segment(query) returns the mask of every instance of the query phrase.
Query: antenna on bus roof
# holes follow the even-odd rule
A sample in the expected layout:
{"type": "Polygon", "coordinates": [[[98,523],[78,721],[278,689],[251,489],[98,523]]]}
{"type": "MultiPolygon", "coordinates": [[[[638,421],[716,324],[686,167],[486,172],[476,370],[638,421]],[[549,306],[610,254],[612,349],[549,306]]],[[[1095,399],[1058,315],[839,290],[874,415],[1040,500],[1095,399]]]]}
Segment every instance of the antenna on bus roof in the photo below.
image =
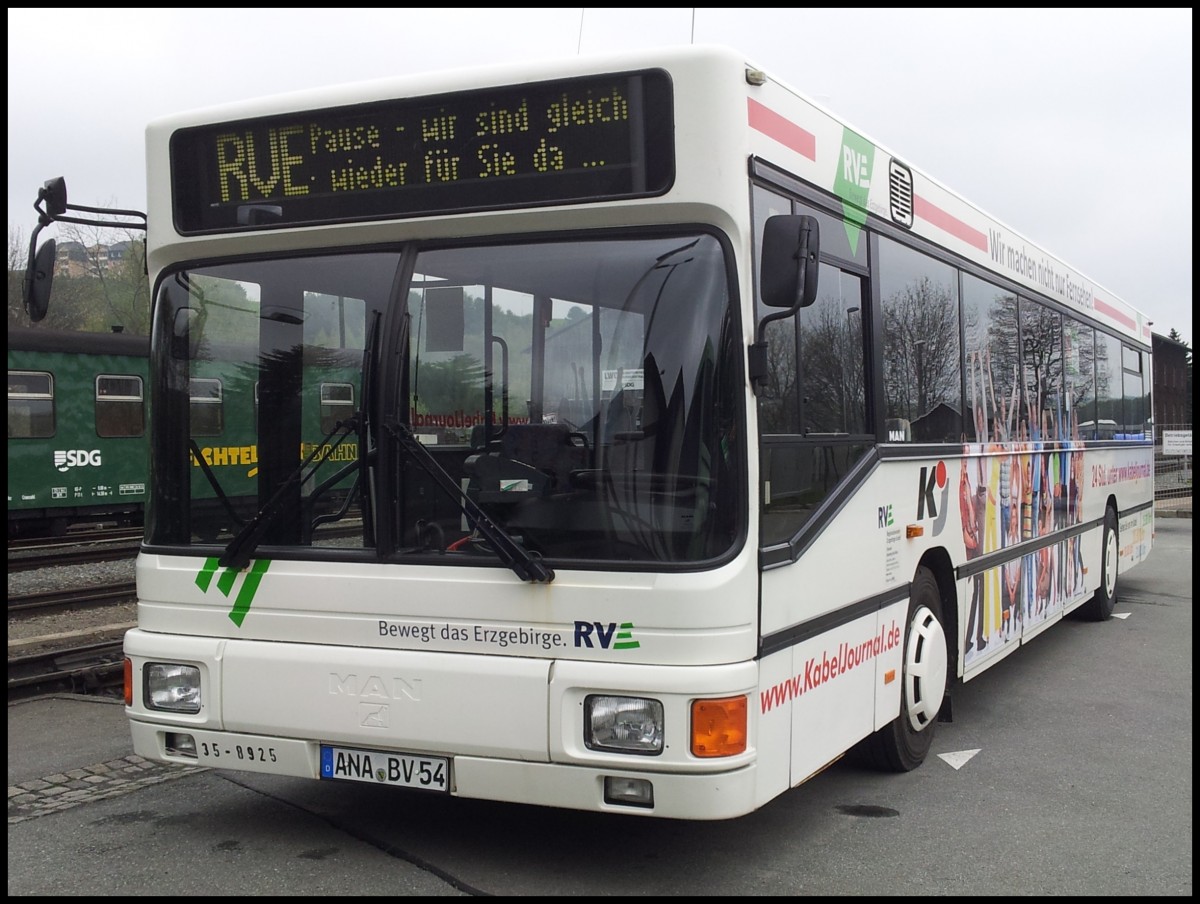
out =
{"type": "Polygon", "coordinates": [[[586,8],[581,8],[579,31],[577,45],[577,55],[581,54],[583,26],[584,15],[586,8]]]}

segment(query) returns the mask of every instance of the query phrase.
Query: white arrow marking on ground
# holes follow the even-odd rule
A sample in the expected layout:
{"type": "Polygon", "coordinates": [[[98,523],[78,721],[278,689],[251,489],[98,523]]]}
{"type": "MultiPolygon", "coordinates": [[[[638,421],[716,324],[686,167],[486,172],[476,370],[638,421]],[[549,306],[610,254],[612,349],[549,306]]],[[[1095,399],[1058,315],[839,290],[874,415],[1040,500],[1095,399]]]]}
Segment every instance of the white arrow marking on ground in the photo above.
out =
{"type": "Polygon", "coordinates": [[[956,770],[960,769],[964,765],[977,754],[981,751],[981,748],[959,751],[937,755],[956,770]]]}
{"type": "Polygon", "coordinates": [[[1129,617],[1131,613],[1113,613],[1113,617],[1121,619],[1125,619],[1129,617]]]}

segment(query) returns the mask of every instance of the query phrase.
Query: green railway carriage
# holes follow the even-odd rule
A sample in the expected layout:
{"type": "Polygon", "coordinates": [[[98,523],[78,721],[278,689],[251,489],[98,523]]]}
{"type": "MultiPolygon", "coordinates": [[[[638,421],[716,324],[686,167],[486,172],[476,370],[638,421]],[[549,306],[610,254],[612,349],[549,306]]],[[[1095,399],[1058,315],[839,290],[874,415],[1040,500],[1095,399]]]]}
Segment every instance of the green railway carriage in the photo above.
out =
{"type": "Polygon", "coordinates": [[[149,343],[147,337],[115,333],[92,333],[10,328],[8,335],[8,524],[10,537],[64,534],[73,523],[141,524],[147,493],[149,431],[147,404],[149,343]]]}
{"type": "MultiPolygon", "coordinates": [[[[68,332],[37,328],[9,330],[8,367],[9,391],[9,537],[63,535],[74,524],[142,525],[146,499],[152,431],[148,412],[150,351],[147,337],[113,333],[68,332]]],[[[190,406],[190,436],[179,440],[189,444],[190,494],[173,505],[171,517],[190,520],[196,532],[210,538],[240,531],[253,517],[259,471],[258,420],[279,414],[270,401],[262,405],[259,382],[229,363],[233,357],[212,345],[203,359],[175,386],[190,406]]],[[[295,447],[279,452],[295,462],[300,497],[309,513],[308,523],[348,504],[357,471],[358,447],[356,435],[346,435],[356,409],[357,385],[345,374],[348,362],[357,370],[360,352],[306,348],[299,356],[292,401],[303,411],[295,447]]]]}
{"type": "Polygon", "coordinates": [[[158,513],[159,520],[171,520],[202,541],[228,540],[240,532],[252,533],[258,526],[310,538],[320,525],[344,515],[356,503],[360,468],[357,412],[360,399],[361,350],[323,347],[307,343],[297,347],[282,386],[264,385],[231,344],[212,341],[184,373],[168,366],[163,371],[170,387],[188,393],[190,416],[185,422],[187,434],[165,429],[152,434],[152,442],[187,444],[188,478],[177,483],[181,495],[158,513]],[[281,464],[284,475],[266,493],[277,501],[266,513],[259,513],[260,461],[267,456],[281,464]],[[295,409],[295,430],[279,443],[264,447],[258,440],[263,422],[275,423],[295,409]]]}

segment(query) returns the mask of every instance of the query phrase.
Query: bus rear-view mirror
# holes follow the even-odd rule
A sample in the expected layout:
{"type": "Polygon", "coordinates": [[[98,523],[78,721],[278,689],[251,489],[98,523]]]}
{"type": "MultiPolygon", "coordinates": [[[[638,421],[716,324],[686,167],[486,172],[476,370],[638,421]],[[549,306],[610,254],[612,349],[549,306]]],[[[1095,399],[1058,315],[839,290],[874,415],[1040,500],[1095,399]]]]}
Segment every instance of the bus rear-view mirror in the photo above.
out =
{"type": "Polygon", "coordinates": [[[768,218],[765,224],[761,257],[760,290],[762,301],[766,306],[798,310],[812,304],[816,299],[819,250],[819,226],[816,218],[808,215],[779,215],[768,218]]]}

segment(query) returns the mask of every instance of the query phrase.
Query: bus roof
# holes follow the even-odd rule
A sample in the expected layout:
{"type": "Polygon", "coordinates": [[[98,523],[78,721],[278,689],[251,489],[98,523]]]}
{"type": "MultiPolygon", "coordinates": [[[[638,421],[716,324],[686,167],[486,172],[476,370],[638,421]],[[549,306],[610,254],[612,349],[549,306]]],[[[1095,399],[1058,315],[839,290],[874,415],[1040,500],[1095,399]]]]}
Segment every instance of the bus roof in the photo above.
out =
{"type": "MultiPolygon", "coordinates": [[[[733,49],[717,46],[674,46],[661,48],[470,68],[458,68],[272,96],[177,114],[151,123],[146,134],[151,179],[167,162],[171,137],[181,129],[382,102],[527,85],[605,73],[660,69],[670,74],[675,84],[675,157],[681,178],[664,194],[635,201],[621,198],[601,200],[596,206],[637,203],[648,206],[705,200],[699,192],[710,192],[713,208],[732,204],[731,198],[744,198],[744,170],[713,159],[736,152],[789,173],[836,197],[843,205],[849,229],[864,226],[868,215],[876,216],[986,270],[1050,299],[1127,337],[1150,343],[1150,322],[1146,315],[1000,220],[992,216],[799,91],[761,69],[733,49]]],[[[168,191],[151,190],[151,247],[174,241],[161,230],[175,219],[168,191]]]]}

